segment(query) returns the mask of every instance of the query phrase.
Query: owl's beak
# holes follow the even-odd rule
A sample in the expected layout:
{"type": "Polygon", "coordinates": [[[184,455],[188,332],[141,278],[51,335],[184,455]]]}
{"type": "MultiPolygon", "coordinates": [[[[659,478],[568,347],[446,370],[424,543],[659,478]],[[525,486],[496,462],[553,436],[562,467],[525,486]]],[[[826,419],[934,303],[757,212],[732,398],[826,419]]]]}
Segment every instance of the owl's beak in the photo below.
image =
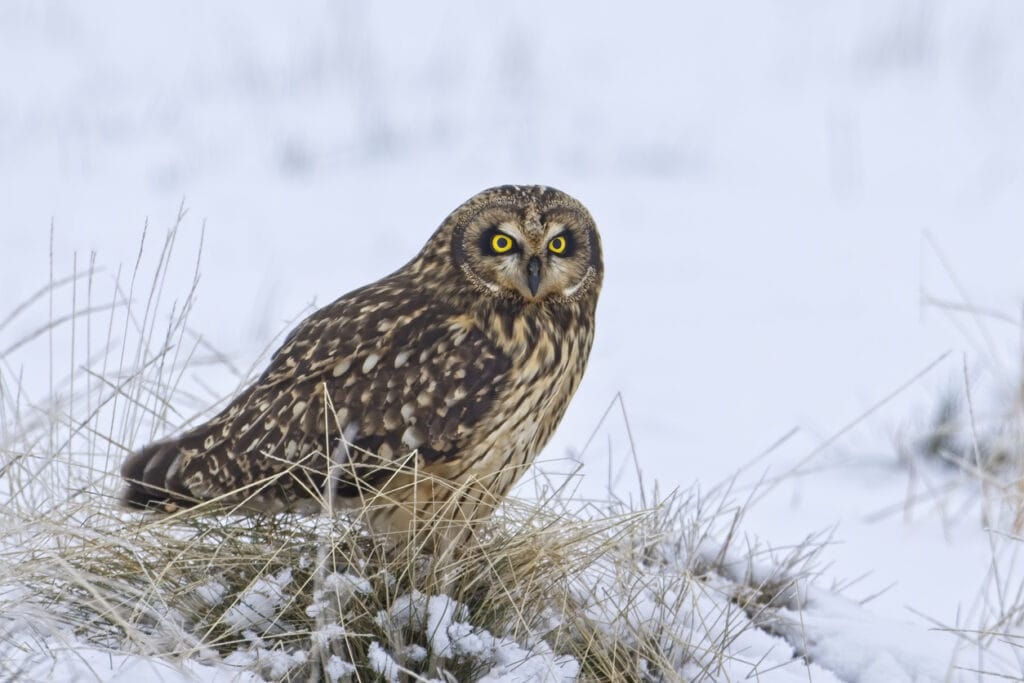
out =
{"type": "Polygon", "coordinates": [[[529,259],[527,266],[527,283],[532,295],[536,297],[540,282],[540,259],[536,256],[534,256],[529,259]]]}

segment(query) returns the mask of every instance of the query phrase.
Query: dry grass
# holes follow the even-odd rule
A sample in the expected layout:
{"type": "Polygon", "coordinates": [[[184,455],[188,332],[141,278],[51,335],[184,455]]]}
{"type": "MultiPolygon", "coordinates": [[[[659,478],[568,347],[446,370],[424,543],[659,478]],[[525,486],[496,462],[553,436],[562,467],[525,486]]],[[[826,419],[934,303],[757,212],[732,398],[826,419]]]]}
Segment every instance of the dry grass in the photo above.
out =
{"type": "Polygon", "coordinates": [[[906,462],[914,467],[916,460],[938,463],[963,472],[980,485],[986,509],[982,516],[985,524],[1018,535],[1024,530],[1024,310],[1011,314],[979,304],[971,295],[948,256],[931,234],[925,232],[925,244],[939,264],[947,285],[956,293],[954,298],[939,298],[921,290],[922,308],[938,311],[962,334],[964,342],[975,350],[970,359],[963,354],[957,378],[936,399],[930,422],[899,446],[906,462]]]}
{"type": "Polygon", "coordinates": [[[918,490],[905,507],[926,503],[935,505],[948,525],[976,518],[988,538],[990,565],[973,603],[965,606],[954,624],[935,623],[936,628],[957,633],[966,651],[956,668],[980,679],[1017,680],[1024,669],[1024,577],[1020,563],[1024,537],[1024,318],[981,306],[974,302],[944,254],[929,236],[930,243],[958,297],[956,301],[924,295],[921,302],[942,312],[977,352],[970,357],[963,355],[956,378],[945,391],[939,394],[927,424],[898,445],[911,474],[912,487],[918,490]],[[1007,351],[1006,339],[1017,341],[1016,349],[1007,351]]]}
{"type": "Polygon", "coordinates": [[[51,275],[51,283],[0,323],[0,332],[46,304],[50,323],[28,332],[0,354],[0,615],[0,646],[15,654],[3,677],[17,679],[55,655],[54,642],[67,641],[173,661],[237,667],[273,680],[474,680],[489,674],[575,676],[583,680],[663,681],[726,677],[759,669],[732,646],[747,629],[770,628],[774,608],[800,608],[799,583],[809,577],[818,542],[811,540],[782,556],[764,549],[735,546],[744,505],[732,503],[727,486],[703,496],[697,491],[650,497],[639,509],[618,501],[584,502],[573,497],[570,478],[537,481],[536,499],[508,501],[475,539],[441,562],[408,546],[396,549],[367,534],[359,520],[344,516],[208,514],[204,507],[164,517],[131,512],[117,506],[118,464],[134,445],[186,426],[211,408],[210,376],[241,383],[249,373],[237,371],[188,327],[199,269],[197,265],[185,300],[167,302],[171,258],[184,212],[149,263],[145,247],[131,272],[99,273],[94,256],[63,279],[51,275]],[[48,381],[39,400],[13,362],[26,353],[26,374],[39,378],[31,359],[49,358],[48,381]]]}
{"type": "MultiPolygon", "coordinates": [[[[962,390],[953,389],[939,400],[931,426],[908,452],[907,461],[924,493],[917,496],[920,501],[944,501],[938,506],[949,525],[976,518],[988,539],[989,569],[980,585],[975,599],[958,614],[956,623],[935,623],[936,628],[956,633],[963,644],[964,654],[956,668],[981,680],[1017,680],[1024,667],[1024,577],[1020,564],[1024,526],[1024,394],[1019,389],[995,401],[985,401],[994,406],[981,412],[967,376],[966,363],[962,390]],[[927,472],[936,465],[946,473],[927,472]]],[[[1024,387],[1024,374],[1018,386],[1024,387]]]]}

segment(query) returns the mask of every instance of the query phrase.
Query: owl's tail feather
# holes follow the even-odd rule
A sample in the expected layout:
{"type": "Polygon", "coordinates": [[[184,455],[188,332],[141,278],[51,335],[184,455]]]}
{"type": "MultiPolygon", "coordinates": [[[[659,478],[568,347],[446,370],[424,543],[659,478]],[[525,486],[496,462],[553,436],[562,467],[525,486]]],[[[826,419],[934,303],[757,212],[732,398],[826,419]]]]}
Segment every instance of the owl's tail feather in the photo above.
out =
{"type": "Polygon", "coordinates": [[[184,486],[179,468],[180,440],[173,440],[154,443],[130,455],[122,464],[121,473],[127,484],[122,496],[122,502],[129,507],[145,509],[157,509],[168,511],[183,507],[191,507],[198,502],[184,486]]]}

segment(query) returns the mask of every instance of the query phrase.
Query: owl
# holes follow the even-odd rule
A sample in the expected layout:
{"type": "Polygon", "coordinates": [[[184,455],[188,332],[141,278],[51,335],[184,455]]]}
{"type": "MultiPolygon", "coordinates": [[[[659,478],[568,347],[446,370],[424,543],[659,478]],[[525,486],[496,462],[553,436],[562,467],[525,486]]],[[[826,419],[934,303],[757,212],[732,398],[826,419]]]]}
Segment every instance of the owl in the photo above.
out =
{"type": "Polygon", "coordinates": [[[284,511],[355,510],[377,534],[411,533],[423,525],[448,538],[488,517],[548,442],[582,379],[594,337],[595,311],[604,276],[601,242],[593,217],[579,201],[560,191],[542,186],[500,186],[476,194],[450,214],[411,261],[388,276],[345,295],[302,320],[273,355],[266,370],[215,417],[177,437],[149,445],[126,458],[121,471],[127,485],[122,499],[129,506],[170,512],[202,503],[229,510],[284,511]]]}

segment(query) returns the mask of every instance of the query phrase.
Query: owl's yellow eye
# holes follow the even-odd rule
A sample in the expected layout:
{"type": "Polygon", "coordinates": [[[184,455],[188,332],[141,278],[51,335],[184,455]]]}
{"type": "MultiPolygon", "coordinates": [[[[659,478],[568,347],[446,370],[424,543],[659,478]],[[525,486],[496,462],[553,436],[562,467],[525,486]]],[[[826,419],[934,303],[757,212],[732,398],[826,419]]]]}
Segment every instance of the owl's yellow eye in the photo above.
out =
{"type": "Polygon", "coordinates": [[[559,235],[550,240],[548,247],[551,252],[555,254],[563,254],[566,250],[567,246],[567,242],[564,236],[559,235]]]}
{"type": "Polygon", "coordinates": [[[514,242],[510,236],[501,233],[498,233],[493,236],[491,240],[491,247],[494,252],[500,254],[506,253],[513,249],[514,242]]]}

